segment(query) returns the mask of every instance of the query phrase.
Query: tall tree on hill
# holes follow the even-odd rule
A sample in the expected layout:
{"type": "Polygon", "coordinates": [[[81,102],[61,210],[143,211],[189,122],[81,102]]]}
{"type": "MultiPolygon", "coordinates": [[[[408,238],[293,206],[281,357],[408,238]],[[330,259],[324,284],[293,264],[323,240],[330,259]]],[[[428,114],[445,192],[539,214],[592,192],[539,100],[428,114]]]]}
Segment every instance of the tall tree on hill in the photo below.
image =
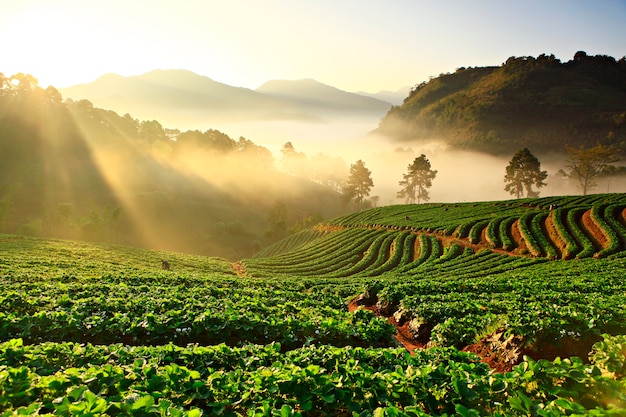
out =
{"type": "Polygon", "coordinates": [[[437,176],[437,171],[431,169],[431,164],[423,153],[421,156],[416,158],[408,167],[408,172],[403,175],[403,180],[398,183],[402,188],[397,194],[397,198],[404,198],[406,203],[413,204],[417,201],[418,205],[422,200],[427,201],[430,199],[428,190],[432,185],[432,180],[437,176]]]}
{"type": "Polygon", "coordinates": [[[598,184],[594,180],[602,174],[603,170],[619,160],[618,151],[617,147],[598,144],[590,149],[582,145],[577,148],[569,146],[565,148],[568,156],[566,166],[569,171],[568,176],[574,179],[578,182],[578,186],[584,195],[598,184]]]}
{"type": "Polygon", "coordinates": [[[506,173],[504,178],[505,186],[504,190],[520,199],[525,190],[526,192],[526,197],[538,197],[539,191],[533,190],[533,186],[540,188],[546,185],[543,181],[547,178],[547,171],[541,171],[540,162],[526,147],[516,153],[506,168],[506,173]]]}
{"type": "Polygon", "coordinates": [[[364,162],[359,159],[356,163],[351,165],[348,180],[343,191],[344,198],[348,201],[353,200],[355,201],[357,210],[362,210],[365,197],[369,196],[370,190],[374,186],[370,170],[366,168],[364,162]]]}

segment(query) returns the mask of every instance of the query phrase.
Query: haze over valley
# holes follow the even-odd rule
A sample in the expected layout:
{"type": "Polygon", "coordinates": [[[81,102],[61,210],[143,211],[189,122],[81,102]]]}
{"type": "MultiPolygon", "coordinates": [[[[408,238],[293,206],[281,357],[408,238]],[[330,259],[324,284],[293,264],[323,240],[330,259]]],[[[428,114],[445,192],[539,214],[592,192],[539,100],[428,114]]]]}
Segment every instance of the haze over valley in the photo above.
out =
{"type": "MultiPolygon", "coordinates": [[[[566,146],[606,146],[621,150],[626,142],[623,25],[626,13],[621,3],[609,2],[599,6],[576,1],[532,2],[516,8],[485,0],[472,4],[396,2],[289,2],[277,0],[260,4],[246,0],[223,4],[204,2],[139,1],[128,4],[115,0],[92,7],[75,0],[4,2],[0,19],[0,36],[18,41],[5,44],[2,74],[0,125],[2,176],[0,191],[0,232],[84,238],[238,258],[313,223],[367,207],[406,203],[398,194],[408,166],[422,157],[436,173],[421,202],[446,203],[510,199],[514,195],[504,190],[505,169],[515,154],[525,148],[540,160],[546,178],[536,191],[542,196],[582,193],[579,184],[568,175],[566,146]],[[348,188],[354,165],[367,175],[364,188],[348,188]],[[529,33],[528,22],[551,21],[529,33]]],[[[626,192],[620,161],[594,180],[589,192],[626,192]]]]}

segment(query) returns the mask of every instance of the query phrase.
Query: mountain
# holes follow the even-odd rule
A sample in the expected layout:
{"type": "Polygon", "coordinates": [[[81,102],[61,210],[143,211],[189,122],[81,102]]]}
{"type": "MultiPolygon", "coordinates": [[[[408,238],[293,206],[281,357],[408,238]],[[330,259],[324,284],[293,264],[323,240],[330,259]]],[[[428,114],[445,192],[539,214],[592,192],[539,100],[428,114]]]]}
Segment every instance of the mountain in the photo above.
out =
{"type": "Polygon", "coordinates": [[[374,98],[390,103],[394,105],[398,105],[402,104],[405,98],[410,94],[411,89],[410,85],[402,88],[395,91],[387,90],[382,90],[378,92],[374,93],[361,92],[357,92],[357,94],[374,98]]]}
{"type": "Polygon", "coordinates": [[[500,67],[459,68],[455,73],[442,75],[416,86],[401,106],[393,107],[381,121],[375,133],[406,142],[441,141],[452,147],[496,154],[509,154],[525,147],[543,152],[562,152],[565,145],[573,146],[603,144],[621,145],[626,142],[626,58],[618,60],[604,55],[590,56],[581,51],[571,61],[564,63],[552,56],[510,58],[500,67]]]}
{"type": "Polygon", "coordinates": [[[107,74],[90,83],[73,86],[59,90],[64,97],[75,99],[87,99],[96,106],[113,110],[119,113],[130,113],[140,118],[158,119],[166,121],[181,116],[201,117],[214,116],[234,118],[243,117],[268,117],[272,110],[282,105],[274,100],[247,88],[234,87],[185,70],[156,70],[142,75],[125,77],[114,74],[107,74]]]}
{"type": "Polygon", "coordinates": [[[266,120],[322,121],[335,115],[374,115],[381,118],[392,104],[368,97],[339,90],[312,80],[290,81],[271,81],[256,90],[224,84],[186,70],[156,70],[141,75],[125,77],[114,74],[107,74],[90,83],[73,86],[59,90],[63,96],[74,100],[87,99],[96,106],[113,110],[121,114],[128,113],[143,119],[156,119],[168,125],[185,126],[200,122],[231,120],[241,121],[266,120]]]}
{"type": "Polygon", "coordinates": [[[287,100],[293,103],[299,108],[308,109],[312,111],[327,112],[360,113],[375,113],[386,112],[390,107],[390,103],[374,98],[354,93],[350,93],[316,81],[311,79],[293,80],[275,80],[269,81],[258,88],[255,91],[280,100],[287,100]]]}

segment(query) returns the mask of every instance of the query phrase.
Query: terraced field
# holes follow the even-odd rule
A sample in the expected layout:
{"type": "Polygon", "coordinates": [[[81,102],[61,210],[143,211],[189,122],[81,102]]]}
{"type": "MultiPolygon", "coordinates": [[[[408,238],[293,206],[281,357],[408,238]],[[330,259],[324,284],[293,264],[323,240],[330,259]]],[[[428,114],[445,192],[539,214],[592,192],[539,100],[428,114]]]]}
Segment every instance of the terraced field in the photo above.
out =
{"type": "MultiPolygon", "coordinates": [[[[270,273],[281,271],[299,275],[306,272],[299,269],[302,263],[313,262],[322,268],[324,274],[335,274],[324,266],[324,253],[316,251],[323,246],[333,253],[331,265],[335,265],[339,277],[344,264],[336,257],[349,253],[352,258],[360,253],[359,262],[347,274],[378,275],[385,272],[405,272],[431,260],[448,261],[462,255],[468,250],[475,252],[487,250],[497,253],[550,260],[594,257],[623,256],[626,249],[626,200],[620,195],[594,195],[583,197],[558,197],[543,199],[486,203],[442,204],[393,206],[349,215],[288,238],[258,254],[255,260],[244,262],[252,275],[263,275],[266,265],[270,273]],[[341,242],[362,238],[361,247],[346,246],[341,242]],[[283,259],[290,259],[290,267],[279,266],[283,259]],[[304,243],[315,243],[294,254],[304,243]],[[342,247],[340,251],[331,250],[336,245],[342,247]],[[417,236],[407,240],[408,234],[417,236]],[[271,260],[258,259],[270,256],[271,260]],[[330,233],[342,231],[351,233],[330,233]]],[[[310,274],[316,275],[315,269],[309,269],[310,274]]]]}
{"type": "Polygon", "coordinates": [[[476,203],[389,206],[356,213],[321,224],[262,250],[256,257],[234,263],[221,259],[104,245],[0,235],[0,416],[27,415],[229,415],[497,416],[626,415],[626,194],[608,194],[476,203]],[[161,270],[161,259],[169,260],[171,270],[161,270]]]}

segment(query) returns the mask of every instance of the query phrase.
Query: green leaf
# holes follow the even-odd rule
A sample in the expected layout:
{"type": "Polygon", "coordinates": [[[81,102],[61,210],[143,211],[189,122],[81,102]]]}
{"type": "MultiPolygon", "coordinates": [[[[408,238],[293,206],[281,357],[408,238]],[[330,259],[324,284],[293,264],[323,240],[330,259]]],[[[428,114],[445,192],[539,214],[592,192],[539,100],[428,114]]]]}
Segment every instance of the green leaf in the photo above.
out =
{"type": "Polygon", "coordinates": [[[133,410],[138,410],[144,408],[149,407],[154,405],[154,398],[150,395],[144,395],[132,403],[130,409],[133,410]]]}
{"type": "Polygon", "coordinates": [[[202,411],[199,409],[196,408],[189,410],[186,414],[187,417],[198,417],[202,416],[202,411]]]}
{"type": "Polygon", "coordinates": [[[335,397],[334,393],[330,393],[332,394],[323,395],[321,396],[322,400],[326,402],[327,403],[334,403],[335,401],[335,397]]]}

